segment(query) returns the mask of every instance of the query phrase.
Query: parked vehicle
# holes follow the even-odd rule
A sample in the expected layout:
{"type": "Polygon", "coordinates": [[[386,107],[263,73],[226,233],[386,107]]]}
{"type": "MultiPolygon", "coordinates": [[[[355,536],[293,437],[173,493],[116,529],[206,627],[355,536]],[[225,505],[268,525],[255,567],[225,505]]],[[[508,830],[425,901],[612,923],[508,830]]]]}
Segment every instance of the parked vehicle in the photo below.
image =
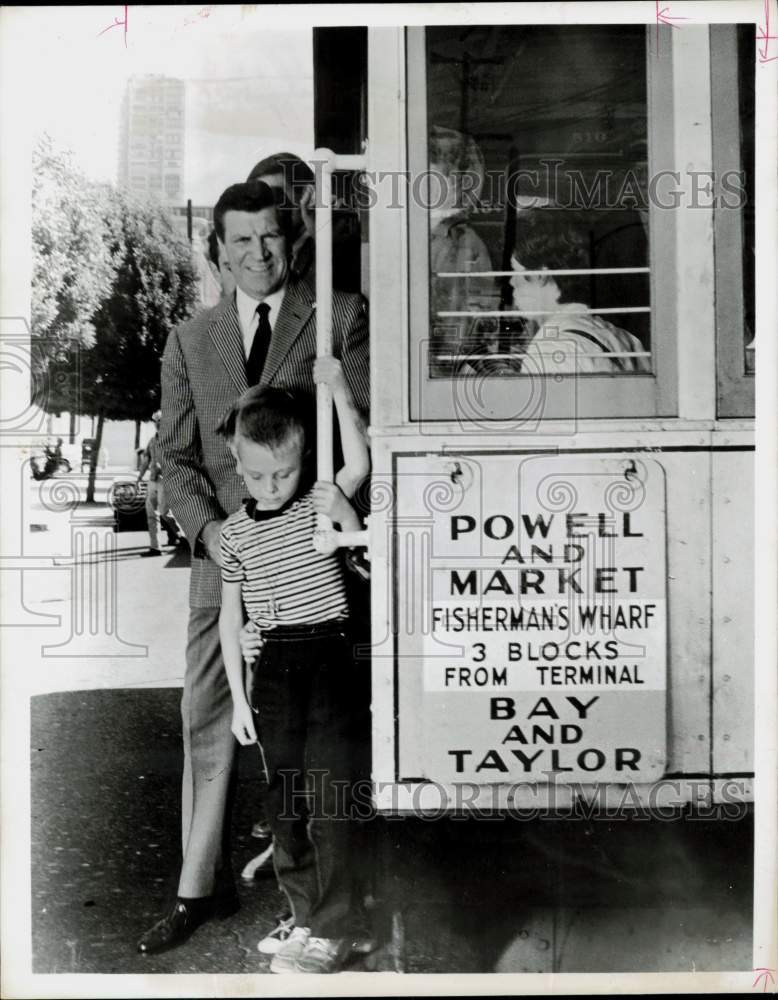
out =
{"type": "Polygon", "coordinates": [[[145,531],[147,527],[145,504],[148,490],[148,485],[146,481],[137,482],[136,477],[129,473],[114,479],[108,491],[107,498],[108,505],[112,508],[114,515],[114,532],[129,531],[145,531]]]}

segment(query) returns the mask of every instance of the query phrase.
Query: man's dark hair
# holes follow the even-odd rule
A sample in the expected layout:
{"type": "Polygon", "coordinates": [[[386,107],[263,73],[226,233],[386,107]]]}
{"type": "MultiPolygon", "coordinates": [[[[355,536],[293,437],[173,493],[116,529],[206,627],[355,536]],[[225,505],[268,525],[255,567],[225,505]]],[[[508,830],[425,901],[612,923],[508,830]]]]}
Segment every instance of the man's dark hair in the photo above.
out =
{"type": "Polygon", "coordinates": [[[292,234],[292,220],[283,192],[275,190],[261,180],[231,185],[223,192],[214,208],[214,228],[219,239],[223,242],[225,237],[224,216],[229,211],[238,211],[255,213],[271,207],[276,209],[280,227],[288,241],[292,234]]]}
{"type": "Polygon", "coordinates": [[[215,228],[212,228],[208,235],[207,246],[208,258],[218,270],[219,267],[219,250],[217,233],[215,228]]]}
{"type": "Polygon", "coordinates": [[[255,386],[246,391],[236,402],[228,415],[216,430],[230,441],[238,434],[257,444],[262,445],[272,450],[283,447],[292,439],[298,439],[303,453],[307,452],[312,424],[312,410],[310,398],[300,391],[293,391],[271,386],[255,386]]]}
{"type": "Polygon", "coordinates": [[[257,181],[266,176],[281,174],[283,178],[283,187],[286,194],[296,203],[299,199],[300,189],[315,184],[314,173],[305,161],[295,154],[288,152],[279,152],[260,160],[253,168],[247,178],[247,182],[257,181]]]}
{"type": "MultiPolygon", "coordinates": [[[[591,255],[590,220],[584,212],[544,207],[519,210],[516,221],[516,234],[513,254],[526,270],[588,269],[594,267],[591,255]]],[[[576,302],[588,303],[590,294],[590,275],[552,275],[560,291],[559,303],[576,302]]]]}

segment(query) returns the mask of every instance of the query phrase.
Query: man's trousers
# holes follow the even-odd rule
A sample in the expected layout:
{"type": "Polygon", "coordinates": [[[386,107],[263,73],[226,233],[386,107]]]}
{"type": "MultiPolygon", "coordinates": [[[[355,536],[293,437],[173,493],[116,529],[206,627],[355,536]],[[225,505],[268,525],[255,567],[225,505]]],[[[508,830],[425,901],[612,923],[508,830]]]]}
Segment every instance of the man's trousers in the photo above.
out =
{"type": "Polygon", "coordinates": [[[234,791],[236,743],[231,731],[232,699],[222,658],[218,630],[219,608],[191,608],[189,621],[184,688],[181,706],[184,750],[184,764],[182,790],[182,830],[183,862],[177,895],[188,898],[206,896],[214,892],[220,878],[231,879],[229,867],[230,803],[234,791]]]}

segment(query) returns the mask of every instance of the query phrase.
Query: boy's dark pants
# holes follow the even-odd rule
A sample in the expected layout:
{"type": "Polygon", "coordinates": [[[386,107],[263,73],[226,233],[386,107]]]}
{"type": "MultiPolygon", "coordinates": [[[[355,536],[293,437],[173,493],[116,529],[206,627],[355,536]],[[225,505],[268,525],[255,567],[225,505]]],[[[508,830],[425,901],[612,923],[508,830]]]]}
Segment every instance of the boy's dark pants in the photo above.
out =
{"type": "Polygon", "coordinates": [[[309,926],[314,937],[339,938],[351,933],[354,908],[353,822],[350,818],[351,792],[358,769],[356,762],[364,756],[365,722],[364,686],[356,671],[369,669],[365,664],[355,668],[347,622],[304,626],[286,626],[265,633],[266,641],[254,669],[251,702],[257,716],[257,730],[268,774],[266,812],[274,837],[274,863],[279,884],[288,896],[297,926],[309,926]]]}

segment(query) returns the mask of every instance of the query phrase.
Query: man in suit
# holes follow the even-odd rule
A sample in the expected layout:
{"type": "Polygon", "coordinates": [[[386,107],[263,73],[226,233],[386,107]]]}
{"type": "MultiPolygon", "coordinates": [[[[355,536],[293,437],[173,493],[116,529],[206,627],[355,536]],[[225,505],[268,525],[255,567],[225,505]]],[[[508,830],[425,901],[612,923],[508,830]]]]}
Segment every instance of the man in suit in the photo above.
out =
{"type": "MultiPolygon", "coordinates": [[[[193,550],[190,610],[182,711],[184,758],[182,797],[183,861],[176,900],[170,911],[139,939],[138,950],[148,955],[182,944],[204,920],[233,913],[238,905],[227,852],[229,802],[236,745],[231,732],[231,698],[219,646],[218,623],[221,589],[219,548],[221,525],[227,516],[237,510],[246,492],[225,439],[215,432],[235,401],[251,384],[272,385],[315,392],[312,371],[316,350],[315,304],[312,287],[290,276],[290,214],[281,208],[272,188],[260,182],[231,185],[221,196],[214,210],[214,225],[237,286],[236,293],[179,327],[168,339],[162,365],[162,419],[160,433],[170,505],[193,550]]],[[[333,293],[333,352],[340,360],[358,406],[366,415],[369,404],[368,334],[366,304],[362,296],[333,293]]]]}

